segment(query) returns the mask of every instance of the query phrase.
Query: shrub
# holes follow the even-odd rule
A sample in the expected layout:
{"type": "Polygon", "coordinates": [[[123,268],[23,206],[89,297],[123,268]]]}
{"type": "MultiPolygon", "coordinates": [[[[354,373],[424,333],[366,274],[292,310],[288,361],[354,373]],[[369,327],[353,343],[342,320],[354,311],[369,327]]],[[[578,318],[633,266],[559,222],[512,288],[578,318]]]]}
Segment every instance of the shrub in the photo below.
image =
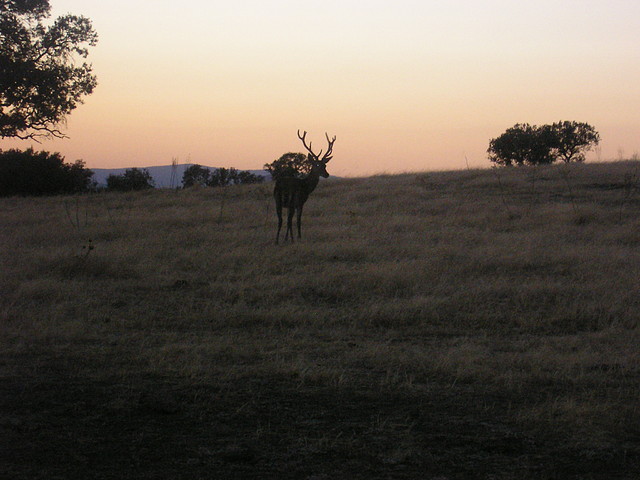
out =
{"type": "Polygon", "coordinates": [[[109,175],[107,178],[107,187],[109,190],[122,191],[128,191],[149,189],[154,187],[154,182],[148,170],[146,169],[131,168],[126,170],[124,174],[120,175],[109,175]]]}
{"type": "Polygon", "coordinates": [[[85,192],[96,186],[92,180],[93,172],[85,167],[85,163],[81,159],[71,164],[65,163],[64,158],[58,153],[36,152],[31,148],[24,151],[13,149],[5,151],[0,151],[0,196],[23,195],[42,195],[67,194],[85,192]]]}

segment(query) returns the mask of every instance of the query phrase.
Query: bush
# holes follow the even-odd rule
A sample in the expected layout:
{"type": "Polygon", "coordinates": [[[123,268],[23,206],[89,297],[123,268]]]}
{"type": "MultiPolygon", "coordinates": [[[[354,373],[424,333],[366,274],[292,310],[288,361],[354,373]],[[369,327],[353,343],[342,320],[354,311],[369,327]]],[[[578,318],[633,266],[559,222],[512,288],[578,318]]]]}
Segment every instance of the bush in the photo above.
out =
{"type": "Polygon", "coordinates": [[[95,187],[95,182],[92,181],[93,172],[85,167],[85,163],[81,159],[71,164],[65,163],[64,158],[58,153],[36,152],[31,148],[24,151],[13,149],[5,151],[0,151],[0,196],[23,195],[42,195],[69,194],[85,192],[95,187]]]}
{"type": "Polygon", "coordinates": [[[130,168],[126,170],[124,174],[120,175],[109,175],[107,178],[107,186],[108,190],[121,191],[128,191],[149,189],[154,187],[154,181],[147,169],[130,168]]]}

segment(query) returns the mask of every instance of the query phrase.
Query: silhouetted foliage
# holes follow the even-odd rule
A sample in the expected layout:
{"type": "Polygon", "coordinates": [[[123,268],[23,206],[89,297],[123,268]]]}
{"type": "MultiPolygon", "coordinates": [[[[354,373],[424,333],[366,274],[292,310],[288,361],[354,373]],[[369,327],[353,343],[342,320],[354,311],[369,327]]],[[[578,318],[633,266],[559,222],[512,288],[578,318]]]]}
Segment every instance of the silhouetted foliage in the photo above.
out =
{"type": "Polygon", "coordinates": [[[593,127],[588,124],[571,121],[561,121],[551,125],[533,126],[526,124],[518,124],[508,129],[500,136],[490,141],[488,152],[490,161],[502,166],[521,165],[535,165],[550,164],[560,158],[565,162],[578,161],[584,161],[584,153],[599,142],[599,136],[593,127]]]}
{"type": "Polygon", "coordinates": [[[184,171],[182,183],[184,188],[190,187],[197,184],[215,187],[226,186],[233,184],[252,184],[264,182],[264,177],[254,174],[249,171],[239,171],[234,168],[224,168],[210,169],[196,164],[191,166],[184,171]]]}
{"type": "Polygon", "coordinates": [[[516,124],[496,139],[492,139],[488,150],[490,162],[491,161],[499,165],[509,166],[514,165],[528,165],[551,164],[555,159],[551,152],[555,142],[548,126],[539,127],[526,124],[516,124]]]}
{"type": "Polygon", "coordinates": [[[0,196],[21,195],[39,195],[68,194],[88,191],[96,185],[91,179],[93,172],[85,167],[85,163],[80,159],[72,164],[64,163],[64,158],[59,153],[35,152],[32,148],[25,151],[13,150],[0,151],[0,196]]]}
{"type": "Polygon", "coordinates": [[[268,171],[273,179],[284,177],[295,177],[300,178],[306,175],[310,172],[312,165],[306,154],[289,152],[284,154],[278,159],[270,163],[264,164],[264,169],[268,171]]]}
{"type": "Polygon", "coordinates": [[[238,171],[237,176],[236,183],[243,184],[255,184],[264,182],[264,177],[260,175],[254,174],[249,171],[238,171]]]}
{"type": "Polygon", "coordinates": [[[203,186],[208,185],[211,175],[211,169],[195,164],[190,166],[184,171],[182,180],[182,184],[183,188],[191,187],[195,185],[199,185],[203,186]]]}
{"type": "Polygon", "coordinates": [[[120,191],[125,191],[142,190],[154,188],[154,181],[147,169],[130,168],[126,170],[124,174],[120,175],[109,175],[107,178],[107,187],[109,190],[120,191]]]}
{"type": "Polygon", "coordinates": [[[555,148],[557,157],[566,163],[573,161],[582,163],[585,159],[585,152],[598,144],[600,140],[598,132],[590,124],[572,121],[561,121],[553,124],[551,128],[556,140],[555,148]]]}
{"type": "Polygon", "coordinates": [[[218,168],[212,171],[208,185],[213,187],[226,186],[233,183],[237,175],[237,170],[234,168],[218,168]]]}
{"type": "Polygon", "coordinates": [[[78,57],[86,58],[88,51],[87,47],[96,45],[97,37],[90,20],[81,16],[67,15],[59,17],[49,26],[42,22],[50,16],[50,5],[48,0],[2,0],[0,4],[0,137],[15,137],[23,139],[48,136],[65,137],[58,127],[63,122],[67,115],[82,102],[82,97],[91,93],[97,84],[91,65],[85,62],[79,64],[78,57]]]}

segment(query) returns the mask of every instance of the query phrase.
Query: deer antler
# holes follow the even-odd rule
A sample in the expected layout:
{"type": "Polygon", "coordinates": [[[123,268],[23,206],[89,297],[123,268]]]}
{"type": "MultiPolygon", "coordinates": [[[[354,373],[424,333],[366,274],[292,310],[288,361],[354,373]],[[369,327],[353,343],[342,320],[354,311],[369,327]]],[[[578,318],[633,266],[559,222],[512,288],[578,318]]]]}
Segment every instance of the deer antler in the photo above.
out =
{"type": "Polygon", "coordinates": [[[321,161],[325,163],[332,159],[332,153],[333,145],[336,140],[336,135],[335,137],[334,135],[332,139],[329,138],[328,133],[324,132],[328,143],[328,148],[326,153],[321,161]]]}
{"type": "Polygon", "coordinates": [[[328,148],[321,160],[320,157],[322,154],[322,150],[316,155],[312,150],[312,145],[310,141],[308,146],[306,142],[306,137],[307,133],[305,130],[301,136],[299,129],[297,133],[299,139],[301,140],[304,146],[311,155],[315,160],[320,162],[325,163],[332,159],[332,153],[333,145],[336,139],[335,135],[331,140],[326,132],[325,134],[328,142],[328,148]]]}
{"type": "Polygon", "coordinates": [[[318,155],[315,154],[312,150],[311,145],[312,147],[311,141],[307,146],[306,139],[307,131],[304,131],[302,135],[300,135],[300,131],[298,130],[297,134],[299,139],[301,140],[303,144],[306,149],[311,155],[315,160],[318,160],[318,155]]]}

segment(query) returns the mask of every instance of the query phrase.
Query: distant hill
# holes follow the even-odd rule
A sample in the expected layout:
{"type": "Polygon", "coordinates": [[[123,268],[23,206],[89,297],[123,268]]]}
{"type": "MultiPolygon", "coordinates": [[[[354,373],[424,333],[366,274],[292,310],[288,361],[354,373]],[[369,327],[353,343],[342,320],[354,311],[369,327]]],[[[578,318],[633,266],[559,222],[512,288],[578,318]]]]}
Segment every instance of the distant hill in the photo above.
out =
{"type": "MultiPolygon", "coordinates": [[[[191,163],[175,165],[175,170],[172,165],[144,167],[136,167],[148,170],[154,181],[157,188],[173,188],[181,186],[184,171],[192,165],[191,163]]],[[[97,182],[99,186],[106,186],[106,180],[109,175],[123,175],[127,169],[132,167],[126,168],[107,169],[95,168],[90,168],[94,173],[93,179],[97,182]]],[[[253,174],[265,177],[265,180],[270,180],[270,174],[264,170],[248,170],[253,174]]],[[[216,170],[216,167],[202,166],[211,170],[216,170]]]]}

